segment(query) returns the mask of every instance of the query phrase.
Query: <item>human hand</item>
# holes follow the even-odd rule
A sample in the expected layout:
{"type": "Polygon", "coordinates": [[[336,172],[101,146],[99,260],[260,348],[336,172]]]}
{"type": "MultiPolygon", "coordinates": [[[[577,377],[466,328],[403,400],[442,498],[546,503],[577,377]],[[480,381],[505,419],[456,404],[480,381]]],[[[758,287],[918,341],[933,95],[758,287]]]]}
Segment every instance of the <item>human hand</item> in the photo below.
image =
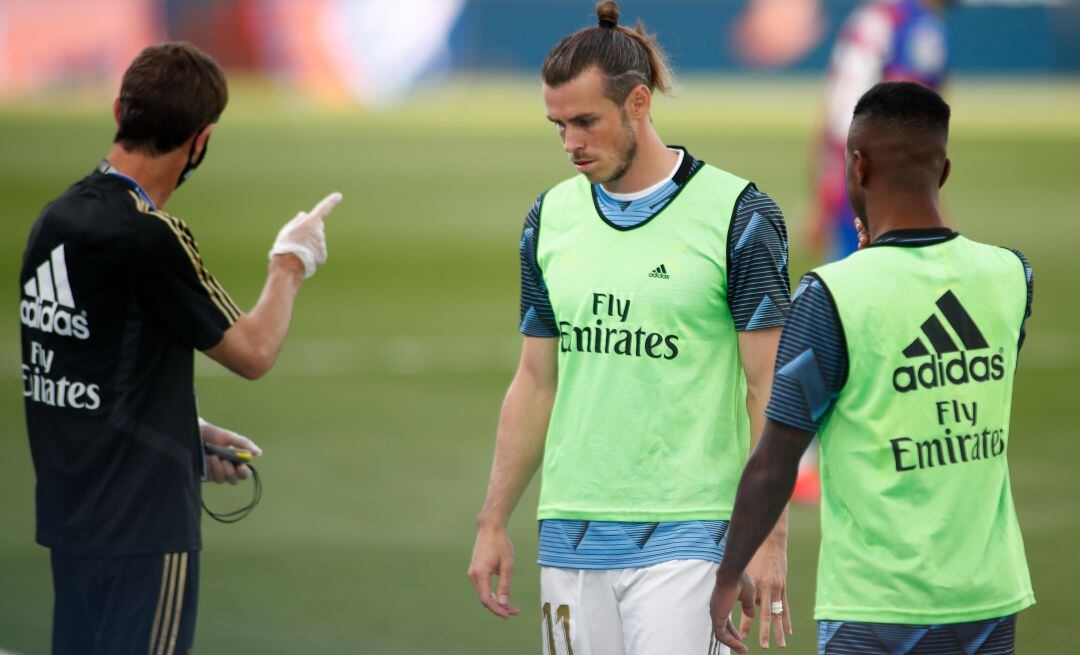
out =
{"type": "Polygon", "coordinates": [[[278,255],[293,254],[304,264],[305,278],[311,277],[319,266],[325,263],[327,254],[324,226],[324,219],[341,200],[343,195],[335,191],[319,202],[311,212],[300,212],[280,230],[269,254],[271,259],[278,255]]]}
{"type": "Polygon", "coordinates": [[[870,238],[868,232],[860,218],[854,218],[855,225],[858,235],[858,249],[862,249],[870,245],[870,238]]]}
{"type": "Polygon", "coordinates": [[[482,528],[478,530],[468,574],[481,603],[495,615],[505,619],[518,614],[520,609],[510,604],[511,580],[515,564],[515,556],[513,546],[504,528],[482,528]],[[498,576],[497,591],[492,593],[492,576],[498,576]]]}
{"type": "MultiPolygon", "coordinates": [[[[211,424],[200,418],[199,422],[201,438],[204,442],[221,446],[249,450],[256,458],[262,454],[262,449],[249,439],[232,431],[211,424]]],[[[206,454],[208,480],[217,483],[227,483],[234,485],[252,475],[252,471],[246,463],[237,465],[212,454],[206,454]]]]}
{"type": "Polygon", "coordinates": [[[718,641],[737,653],[748,653],[748,647],[739,639],[746,634],[736,631],[731,616],[736,599],[740,602],[744,619],[755,615],[754,602],[755,593],[754,582],[744,573],[735,581],[726,581],[718,574],[710,604],[713,632],[718,641]]]}
{"type": "MultiPolygon", "coordinates": [[[[786,647],[785,636],[792,634],[789,605],[786,590],[787,563],[786,556],[786,540],[778,539],[772,535],[762,545],[748,566],[745,573],[754,581],[755,593],[753,603],[759,607],[759,644],[764,650],[770,647],[770,627],[779,647],[786,647]]],[[[744,638],[749,635],[753,616],[747,616],[744,611],[739,630],[744,638]]]]}

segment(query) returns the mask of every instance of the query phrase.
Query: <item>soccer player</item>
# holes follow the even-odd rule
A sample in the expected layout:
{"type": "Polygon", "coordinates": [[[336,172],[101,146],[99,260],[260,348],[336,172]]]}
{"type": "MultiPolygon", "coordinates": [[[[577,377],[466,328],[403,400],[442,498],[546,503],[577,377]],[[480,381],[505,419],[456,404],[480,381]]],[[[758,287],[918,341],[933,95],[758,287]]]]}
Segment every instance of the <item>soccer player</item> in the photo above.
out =
{"type": "MultiPolygon", "coordinates": [[[[913,81],[939,91],[946,77],[947,47],[944,11],[950,0],[878,0],[860,6],[846,20],[833,48],[826,87],[824,123],[815,143],[814,159],[816,183],[815,207],[808,224],[808,246],[811,251],[830,260],[842,259],[856,250],[858,243],[854,216],[844,190],[845,145],[853,108],[861,95],[876,83],[883,81],[913,81]]],[[[808,449],[802,461],[793,496],[793,501],[816,505],[821,497],[818,450],[816,445],[808,449]]]]}
{"type": "Polygon", "coordinates": [[[30,445],[37,477],[37,542],[50,549],[55,596],[51,652],[57,655],[160,655],[190,652],[194,635],[199,571],[201,478],[234,484],[251,473],[248,467],[203,454],[203,442],[261,452],[250,440],[198,418],[193,382],[193,350],[200,350],[243,377],[255,379],[269,371],[283,342],[300,284],[327,258],[322,220],[341,197],[335,193],[309,214],[301,214],[283,228],[271,252],[268,277],[260,300],[249,314],[242,313],[203,264],[196,242],[184,222],[162,211],[173,192],[205,158],[209,138],[227,102],[226,79],[215,61],[188,43],[166,43],[144,49],[126,71],[114,110],[118,127],[112,149],[96,169],[47,205],[31,230],[20,277],[23,295],[20,308],[25,406],[30,445]]]}
{"type": "Polygon", "coordinates": [[[799,457],[816,432],[820,437],[823,466],[822,534],[816,605],[820,654],[901,655],[1013,653],[1016,613],[1035,603],[1012,497],[1007,459],[1012,388],[1032,296],[1032,270],[1020,253],[972,241],[944,227],[937,197],[951,170],[946,151],[950,107],[933,91],[911,82],[877,84],[857,102],[847,144],[847,186],[851,204],[865,229],[864,248],[844,260],[818,268],[802,279],[781,339],[765,431],[741,479],[713,604],[717,638],[740,652],[746,652],[727,617],[738,591],[740,575],[791,495],[799,457]]]}
{"type": "Polygon", "coordinates": [[[853,109],[859,97],[875,84],[884,81],[912,81],[939,91],[944,83],[948,56],[944,12],[949,0],[877,0],[858,7],[846,20],[832,50],[826,86],[824,120],[816,145],[814,160],[816,171],[816,206],[809,225],[809,244],[812,249],[832,260],[840,259],[855,251],[858,243],[853,214],[844,189],[844,150],[853,109]]]}
{"type": "MultiPolygon", "coordinates": [[[[668,91],[673,82],[662,49],[643,31],[618,26],[619,6],[605,1],[597,9],[599,25],[567,36],[549,53],[542,68],[544,102],[571,162],[580,174],[542,193],[527,216],[520,245],[522,280],[520,331],[525,335],[520,364],[503,404],[487,496],[481,512],[469,576],[483,605],[504,619],[519,612],[509,599],[515,556],[506,528],[512,511],[543,459],[543,477],[539,510],[542,634],[546,652],[585,655],[699,654],[714,651],[707,610],[737,481],[749,451],[751,430],[760,431],[780,331],[789,303],[786,229],[778,206],[749,182],[696,159],[685,148],[666,146],[649,118],[653,93],[668,91]]],[[[762,642],[769,643],[771,627],[781,645],[788,627],[785,526],[779,526],[750,567],[763,605],[782,604],[783,613],[767,614],[759,629],[762,642]]]]}

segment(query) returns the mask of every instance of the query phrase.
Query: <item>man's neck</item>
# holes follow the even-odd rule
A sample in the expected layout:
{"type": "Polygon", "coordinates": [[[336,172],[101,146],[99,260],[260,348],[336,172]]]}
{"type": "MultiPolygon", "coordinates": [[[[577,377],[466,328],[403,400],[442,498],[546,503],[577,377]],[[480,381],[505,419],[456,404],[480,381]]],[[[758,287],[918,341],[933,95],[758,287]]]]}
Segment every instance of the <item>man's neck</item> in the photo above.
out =
{"type": "Polygon", "coordinates": [[[648,188],[668,177],[678,158],[678,153],[668,148],[652,129],[649,129],[648,134],[638,141],[638,150],[631,166],[621,178],[604,184],[605,190],[619,194],[631,194],[648,188]]]}
{"type": "Polygon", "coordinates": [[[183,167],[182,163],[178,164],[177,158],[169,155],[152,157],[136,152],[129,152],[118,144],[114,144],[105,160],[119,173],[134,180],[149,197],[154,206],[160,209],[164,207],[175,189],[177,180],[183,167]]]}
{"type": "Polygon", "coordinates": [[[923,197],[919,198],[906,198],[901,202],[879,202],[877,206],[872,205],[868,198],[866,210],[869,221],[869,235],[872,242],[887,233],[898,230],[942,228],[947,227],[941,215],[936,197],[923,197]]]}

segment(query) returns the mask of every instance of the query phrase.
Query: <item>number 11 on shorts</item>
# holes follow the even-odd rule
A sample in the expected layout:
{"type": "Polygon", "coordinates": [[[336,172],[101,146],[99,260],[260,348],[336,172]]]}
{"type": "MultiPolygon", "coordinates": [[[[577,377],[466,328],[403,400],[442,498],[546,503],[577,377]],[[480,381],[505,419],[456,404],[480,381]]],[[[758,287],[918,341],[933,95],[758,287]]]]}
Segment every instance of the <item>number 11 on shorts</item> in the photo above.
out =
{"type": "Polygon", "coordinates": [[[570,609],[568,605],[559,605],[555,612],[555,617],[553,622],[551,603],[544,603],[542,608],[544,633],[543,639],[546,646],[544,655],[573,655],[570,636],[570,609]],[[560,623],[562,628],[561,638],[557,642],[555,634],[560,623]],[[557,647],[557,643],[565,646],[562,648],[557,647]]]}

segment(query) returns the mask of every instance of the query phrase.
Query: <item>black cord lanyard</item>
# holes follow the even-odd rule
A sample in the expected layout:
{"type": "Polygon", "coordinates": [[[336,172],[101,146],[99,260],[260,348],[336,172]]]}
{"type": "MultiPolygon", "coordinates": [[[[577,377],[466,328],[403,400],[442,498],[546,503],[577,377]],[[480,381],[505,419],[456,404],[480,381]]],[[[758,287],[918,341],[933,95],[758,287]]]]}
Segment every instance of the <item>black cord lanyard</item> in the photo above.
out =
{"type": "Polygon", "coordinates": [[[252,472],[252,479],[254,487],[252,501],[247,505],[236,510],[222,513],[217,513],[208,508],[204,499],[202,502],[202,509],[212,518],[221,523],[229,524],[236,523],[248,516],[260,502],[262,494],[262,484],[258,471],[249,462],[248,466],[252,472]]]}

